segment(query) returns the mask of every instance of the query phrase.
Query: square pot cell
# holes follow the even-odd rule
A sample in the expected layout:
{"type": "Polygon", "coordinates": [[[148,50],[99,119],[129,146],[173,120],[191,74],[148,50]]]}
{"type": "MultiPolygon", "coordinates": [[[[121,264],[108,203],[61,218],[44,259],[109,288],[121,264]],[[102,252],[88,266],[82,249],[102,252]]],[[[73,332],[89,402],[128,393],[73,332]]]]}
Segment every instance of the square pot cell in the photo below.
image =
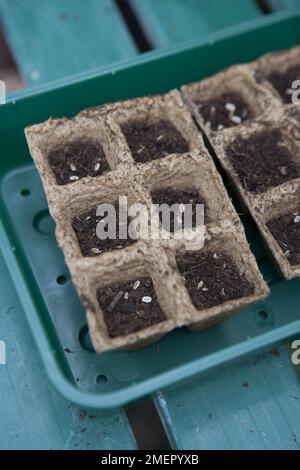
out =
{"type": "Polygon", "coordinates": [[[222,229],[208,228],[204,245],[202,249],[197,251],[178,250],[174,260],[179,274],[178,289],[180,299],[179,306],[180,315],[185,318],[188,328],[192,331],[197,331],[217,324],[267,296],[270,291],[257,267],[256,261],[245,238],[242,227],[234,224],[227,225],[222,229]]]}
{"type": "Polygon", "coordinates": [[[267,127],[259,131],[253,133],[245,138],[238,135],[225,149],[226,154],[230,161],[231,165],[238,177],[244,189],[252,193],[261,193],[278,186],[286,182],[300,177],[300,150],[298,150],[298,156],[294,155],[286,136],[282,132],[279,128],[271,128],[267,127]]]}
{"type": "Polygon", "coordinates": [[[254,119],[262,118],[271,108],[279,105],[271,92],[265,87],[257,83],[254,77],[253,69],[247,65],[232,67],[214,76],[198,82],[182,87],[182,94],[190,109],[201,128],[209,135],[226,129],[244,124],[254,119]]]}
{"type": "Polygon", "coordinates": [[[39,171],[47,192],[58,194],[65,194],[64,187],[77,186],[83,181],[106,176],[114,169],[115,163],[110,147],[110,132],[103,119],[99,117],[84,117],[79,115],[72,119],[51,119],[42,124],[29,127],[25,131],[32,156],[39,171]]]}
{"type": "Polygon", "coordinates": [[[97,299],[102,310],[108,333],[111,338],[128,335],[165,321],[166,317],[159,304],[152,282],[151,278],[143,278],[133,281],[129,281],[116,285],[99,288],[97,292],[97,299]]]}
{"type": "Polygon", "coordinates": [[[287,260],[292,267],[300,265],[300,203],[299,205],[299,209],[272,219],[268,221],[266,225],[282,251],[287,260]]]}
{"type": "Polygon", "coordinates": [[[194,307],[199,310],[211,308],[229,301],[239,299],[253,295],[255,291],[253,283],[248,280],[245,274],[241,274],[232,259],[227,255],[214,251],[208,251],[195,254],[191,252],[187,252],[183,255],[177,256],[177,263],[179,271],[182,276],[194,307]]]}
{"type": "Polygon", "coordinates": [[[268,54],[264,56],[256,63],[258,81],[263,79],[267,81],[271,87],[280,98],[284,104],[292,104],[292,95],[295,90],[293,88],[293,82],[300,79],[300,47],[298,46],[287,50],[268,54]]]}
{"type": "Polygon", "coordinates": [[[142,118],[143,119],[128,121],[121,126],[122,131],[124,134],[133,158],[138,163],[145,163],[157,159],[165,157],[172,154],[178,154],[187,153],[190,148],[187,141],[177,129],[171,121],[163,119],[157,121],[153,121],[142,118]]]}
{"type": "Polygon", "coordinates": [[[147,166],[156,161],[160,161],[172,156],[180,156],[199,151],[202,145],[193,121],[178,91],[174,90],[167,94],[135,99],[108,105],[102,109],[102,113],[106,111],[108,117],[107,121],[122,151],[119,157],[120,163],[128,162],[135,167],[147,166]]]}
{"type": "MultiPolygon", "coordinates": [[[[194,214],[195,212],[196,204],[204,204],[204,224],[218,224],[223,220],[228,220],[233,221],[239,219],[228,196],[220,175],[216,169],[213,161],[199,138],[199,151],[193,154],[179,155],[154,162],[150,167],[143,168],[142,175],[145,189],[151,194],[152,204],[161,204],[166,203],[171,204],[192,204],[194,214]]],[[[160,212],[160,219],[162,222],[162,215],[160,212]]]]}
{"type": "Polygon", "coordinates": [[[165,334],[183,323],[177,317],[177,310],[174,292],[176,288],[165,250],[159,245],[152,247],[141,243],[139,248],[120,252],[120,256],[116,256],[116,251],[106,254],[106,259],[102,258],[104,263],[97,263],[97,257],[90,260],[88,272],[83,265],[85,260],[77,268],[83,267],[83,274],[78,268],[74,276],[74,282],[78,290],[81,301],[85,307],[91,336],[95,349],[100,352],[118,348],[129,350],[135,350],[155,342],[165,334]]]}
{"type": "Polygon", "coordinates": [[[57,184],[64,185],[71,183],[88,176],[94,177],[106,174],[110,169],[102,146],[99,141],[86,138],[71,141],[60,145],[51,149],[47,155],[48,162],[55,176],[57,184]]]}
{"type": "Polygon", "coordinates": [[[124,229],[124,234],[121,234],[122,238],[120,237],[119,222],[120,224],[119,205],[114,205],[115,213],[115,217],[113,222],[115,222],[116,228],[115,234],[117,238],[108,238],[102,239],[97,236],[97,225],[103,223],[106,225],[107,219],[107,213],[103,216],[97,215],[97,211],[98,205],[77,216],[73,217],[72,222],[72,226],[75,233],[83,256],[96,256],[104,252],[124,248],[136,242],[136,240],[129,237],[128,229],[130,222],[129,218],[123,222],[127,223],[127,228],[124,229]]]}
{"type": "Polygon", "coordinates": [[[201,221],[197,220],[197,205],[205,205],[204,199],[200,195],[198,190],[193,188],[179,190],[170,188],[165,188],[151,193],[152,203],[159,206],[162,206],[157,208],[159,216],[159,220],[165,230],[173,233],[182,226],[182,219],[186,211],[189,211],[192,218],[192,228],[195,228],[201,221]],[[176,211],[170,213],[170,217],[167,217],[169,210],[163,207],[166,203],[170,209],[175,204],[176,211]],[[167,221],[169,218],[169,224],[167,221]]]}
{"type": "Polygon", "coordinates": [[[298,125],[290,109],[286,110],[282,109],[268,122],[253,122],[239,128],[228,130],[210,137],[210,141],[219,160],[241,191],[257,197],[275,188],[296,180],[300,177],[300,154],[298,125]]]}

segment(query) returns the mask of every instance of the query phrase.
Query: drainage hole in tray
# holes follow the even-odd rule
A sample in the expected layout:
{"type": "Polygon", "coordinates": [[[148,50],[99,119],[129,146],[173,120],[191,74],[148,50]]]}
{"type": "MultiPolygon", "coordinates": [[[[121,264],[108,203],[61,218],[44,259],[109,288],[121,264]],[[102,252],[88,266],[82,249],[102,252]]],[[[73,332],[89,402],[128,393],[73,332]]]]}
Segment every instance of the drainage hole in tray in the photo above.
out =
{"type": "Polygon", "coordinates": [[[261,309],[255,313],[255,320],[258,326],[263,327],[271,327],[274,323],[274,317],[272,313],[266,309],[263,308],[261,309]]]}
{"type": "Polygon", "coordinates": [[[20,193],[22,195],[20,196],[27,197],[31,194],[29,189],[25,188],[23,189],[22,189],[20,193]]]}
{"type": "Polygon", "coordinates": [[[262,310],[260,311],[259,311],[257,315],[258,315],[259,320],[263,321],[267,321],[269,317],[269,315],[267,311],[263,310],[262,310]]]}
{"type": "Polygon", "coordinates": [[[89,326],[85,325],[80,329],[79,336],[79,343],[83,350],[94,353],[95,351],[93,347],[91,339],[89,333],[88,327],[89,326]]]}
{"type": "Polygon", "coordinates": [[[100,375],[96,376],[96,384],[99,386],[104,386],[107,382],[107,376],[103,374],[98,374],[100,375]]]}
{"type": "Polygon", "coordinates": [[[50,212],[46,209],[39,212],[34,216],[33,221],[33,226],[35,230],[39,233],[43,235],[50,235],[54,234],[55,230],[55,224],[49,213],[50,212]]]}
{"type": "Polygon", "coordinates": [[[64,275],[59,275],[56,280],[57,284],[60,285],[65,285],[67,282],[67,277],[64,275]]]}

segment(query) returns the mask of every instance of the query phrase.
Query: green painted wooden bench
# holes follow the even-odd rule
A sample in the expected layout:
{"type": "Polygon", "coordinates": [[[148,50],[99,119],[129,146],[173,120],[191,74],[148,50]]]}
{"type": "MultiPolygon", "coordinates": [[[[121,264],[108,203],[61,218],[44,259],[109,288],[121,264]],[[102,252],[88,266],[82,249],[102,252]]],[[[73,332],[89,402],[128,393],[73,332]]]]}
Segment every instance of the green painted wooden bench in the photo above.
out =
{"type": "Polygon", "coordinates": [[[255,18],[262,14],[255,2],[251,0],[221,0],[187,0],[181,1],[165,0],[161,1],[153,0],[130,0],[131,5],[136,12],[140,21],[150,40],[155,47],[164,47],[193,38],[206,33],[237,24],[241,22],[255,18]]]}
{"type": "MultiPolygon", "coordinates": [[[[174,448],[183,449],[279,448],[300,449],[300,392],[299,381],[283,347],[258,357],[250,358],[239,364],[171,392],[162,391],[153,397],[174,448]]],[[[6,268],[0,254],[0,312],[1,338],[7,342],[8,365],[0,368],[1,405],[0,410],[0,448],[34,449],[134,449],[137,445],[124,412],[120,411],[101,416],[81,409],[62,398],[48,382],[6,268]]],[[[50,2],[39,0],[0,0],[0,16],[6,37],[22,74],[28,85],[39,84],[103,66],[109,63],[134,57],[138,49],[113,0],[54,0],[50,2]]],[[[130,0],[130,4],[151,43],[156,47],[168,46],[214,30],[254,18],[262,14],[254,0],[223,0],[221,9],[219,0],[130,0]]],[[[276,8],[297,6],[298,0],[276,0],[276,8]]]]}
{"type": "Polygon", "coordinates": [[[134,42],[127,29],[113,0],[89,0],[83,2],[79,0],[48,1],[32,0],[27,1],[19,0],[0,0],[0,12],[6,37],[21,72],[26,82],[31,85],[43,83],[75,74],[113,62],[132,57],[138,52],[134,42]]]}

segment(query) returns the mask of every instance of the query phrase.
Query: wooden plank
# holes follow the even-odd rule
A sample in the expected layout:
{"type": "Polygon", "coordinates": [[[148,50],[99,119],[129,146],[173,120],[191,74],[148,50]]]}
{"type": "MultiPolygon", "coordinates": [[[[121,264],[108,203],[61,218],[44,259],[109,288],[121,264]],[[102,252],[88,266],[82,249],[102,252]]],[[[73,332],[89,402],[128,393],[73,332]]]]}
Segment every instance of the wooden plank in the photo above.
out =
{"type": "Polygon", "coordinates": [[[0,253],[0,326],[0,339],[6,343],[7,355],[7,365],[0,365],[0,394],[1,398],[0,415],[0,450],[9,449],[14,450],[25,449],[94,449],[131,450],[136,448],[136,443],[126,416],[124,412],[115,412],[105,415],[100,415],[91,411],[84,410],[68,402],[56,392],[48,380],[31,336],[2,256],[0,253]]]}
{"type": "Polygon", "coordinates": [[[174,447],[181,449],[300,449],[300,382],[289,360],[285,348],[280,348],[261,356],[250,359],[246,362],[216,373],[194,383],[171,392],[161,393],[157,396],[156,401],[160,413],[166,424],[167,431],[174,447]]]}
{"type": "Polygon", "coordinates": [[[155,47],[160,47],[167,46],[199,36],[212,31],[230,26],[248,20],[259,17],[262,13],[254,0],[221,0],[187,0],[129,0],[132,7],[136,13],[146,32],[150,40],[155,47]]]}
{"type": "Polygon", "coordinates": [[[6,37],[18,65],[25,80],[29,84],[38,84],[95,68],[113,62],[132,57],[137,53],[135,45],[113,0],[50,0],[0,0],[0,12],[6,37]]]}

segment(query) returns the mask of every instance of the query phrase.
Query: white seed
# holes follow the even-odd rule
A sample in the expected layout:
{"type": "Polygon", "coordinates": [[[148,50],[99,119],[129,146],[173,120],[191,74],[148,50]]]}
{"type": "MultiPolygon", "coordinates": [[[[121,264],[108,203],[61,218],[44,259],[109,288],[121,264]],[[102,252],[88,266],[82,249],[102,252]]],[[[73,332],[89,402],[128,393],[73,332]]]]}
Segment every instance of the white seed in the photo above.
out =
{"type": "Polygon", "coordinates": [[[224,297],[225,296],[225,292],[224,288],[222,288],[221,293],[224,297]]]}
{"type": "Polygon", "coordinates": [[[73,175],[68,178],[72,181],[75,181],[79,179],[80,178],[76,175],[73,175]]]}
{"type": "Polygon", "coordinates": [[[234,115],[230,117],[231,121],[236,124],[240,124],[242,121],[241,117],[236,115],[234,115]]]}
{"type": "Polygon", "coordinates": [[[224,126],[220,124],[219,126],[218,124],[217,130],[223,130],[224,128],[224,126]]]}
{"type": "Polygon", "coordinates": [[[285,167],[280,167],[280,172],[282,175],[286,175],[287,173],[287,168],[285,167]]]}
{"type": "Polygon", "coordinates": [[[91,248],[91,250],[90,251],[95,254],[97,254],[101,253],[101,250],[97,248],[91,248]]]}
{"type": "Polygon", "coordinates": [[[210,289],[206,288],[202,288],[202,291],[206,292],[207,291],[210,289]]]}
{"type": "Polygon", "coordinates": [[[76,171],[77,168],[76,167],[72,162],[70,165],[71,172],[72,171],[76,171]]]}
{"type": "Polygon", "coordinates": [[[164,137],[164,135],[162,134],[158,136],[156,140],[159,141],[163,139],[164,137]]]}
{"type": "Polygon", "coordinates": [[[136,290],[140,285],[140,281],[138,280],[136,281],[135,282],[133,286],[133,289],[136,290]]]}
{"type": "Polygon", "coordinates": [[[142,302],[146,303],[150,303],[152,302],[152,298],[149,296],[145,296],[142,298],[142,302]]]}
{"type": "Polygon", "coordinates": [[[198,289],[202,288],[204,284],[204,281],[201,281],[199,282],[197,288],[198,286],[198,289]]]}
{"type": "Polygon", "coordinates": [[[100,164],[101,163],[97,162],[94,167],[94,171],[97,172],[100,168],[100,164]]]}
{"type": "Polygon", "coordinates": [[[180,213],[184,213],[185,209],[185,204],[181,203],[179,207],[179,209],[180,213]]]}
{"type": "Polygon", "coordinates": [[[300,215],[297,215],[294,220],[295,225],[296,224],[299,224],[300,222],[300,215]]]}
{"type": "Polygon", "coordinates": [[[145,147],[143,145],[142,148],[141,146],[137,152],[138,154],[142,153],[145,147]]]}
{"type": "Polygon", "coordinates": [[[215,252],[213,256],[215,258],[213,259],[218,259],[218,256],[215,252]]]}
{"type": "Polygon", "coordinates": [[[91,217],[92,216],[87,216],[89,217],[86,217],[87,222],[91,217]]]}
{"type": "Polygon", "coordinates": [[[227,111],[228,110],[230,112],[234,112],[236,110],[236,106],[232,103],[226,103],[225,107],[227,111]]]}
{"type": "Polygon", "coordinates": [[[127,292],[125,292],[124,297],[126,301],[129,297],[129,293],[127,292]]]}
{"type": "Polygon", "coordinates": [[[180,224],[182,223],[182,217],[180,216],[179,215],[176,219],[179,225],[180,224]]]}

